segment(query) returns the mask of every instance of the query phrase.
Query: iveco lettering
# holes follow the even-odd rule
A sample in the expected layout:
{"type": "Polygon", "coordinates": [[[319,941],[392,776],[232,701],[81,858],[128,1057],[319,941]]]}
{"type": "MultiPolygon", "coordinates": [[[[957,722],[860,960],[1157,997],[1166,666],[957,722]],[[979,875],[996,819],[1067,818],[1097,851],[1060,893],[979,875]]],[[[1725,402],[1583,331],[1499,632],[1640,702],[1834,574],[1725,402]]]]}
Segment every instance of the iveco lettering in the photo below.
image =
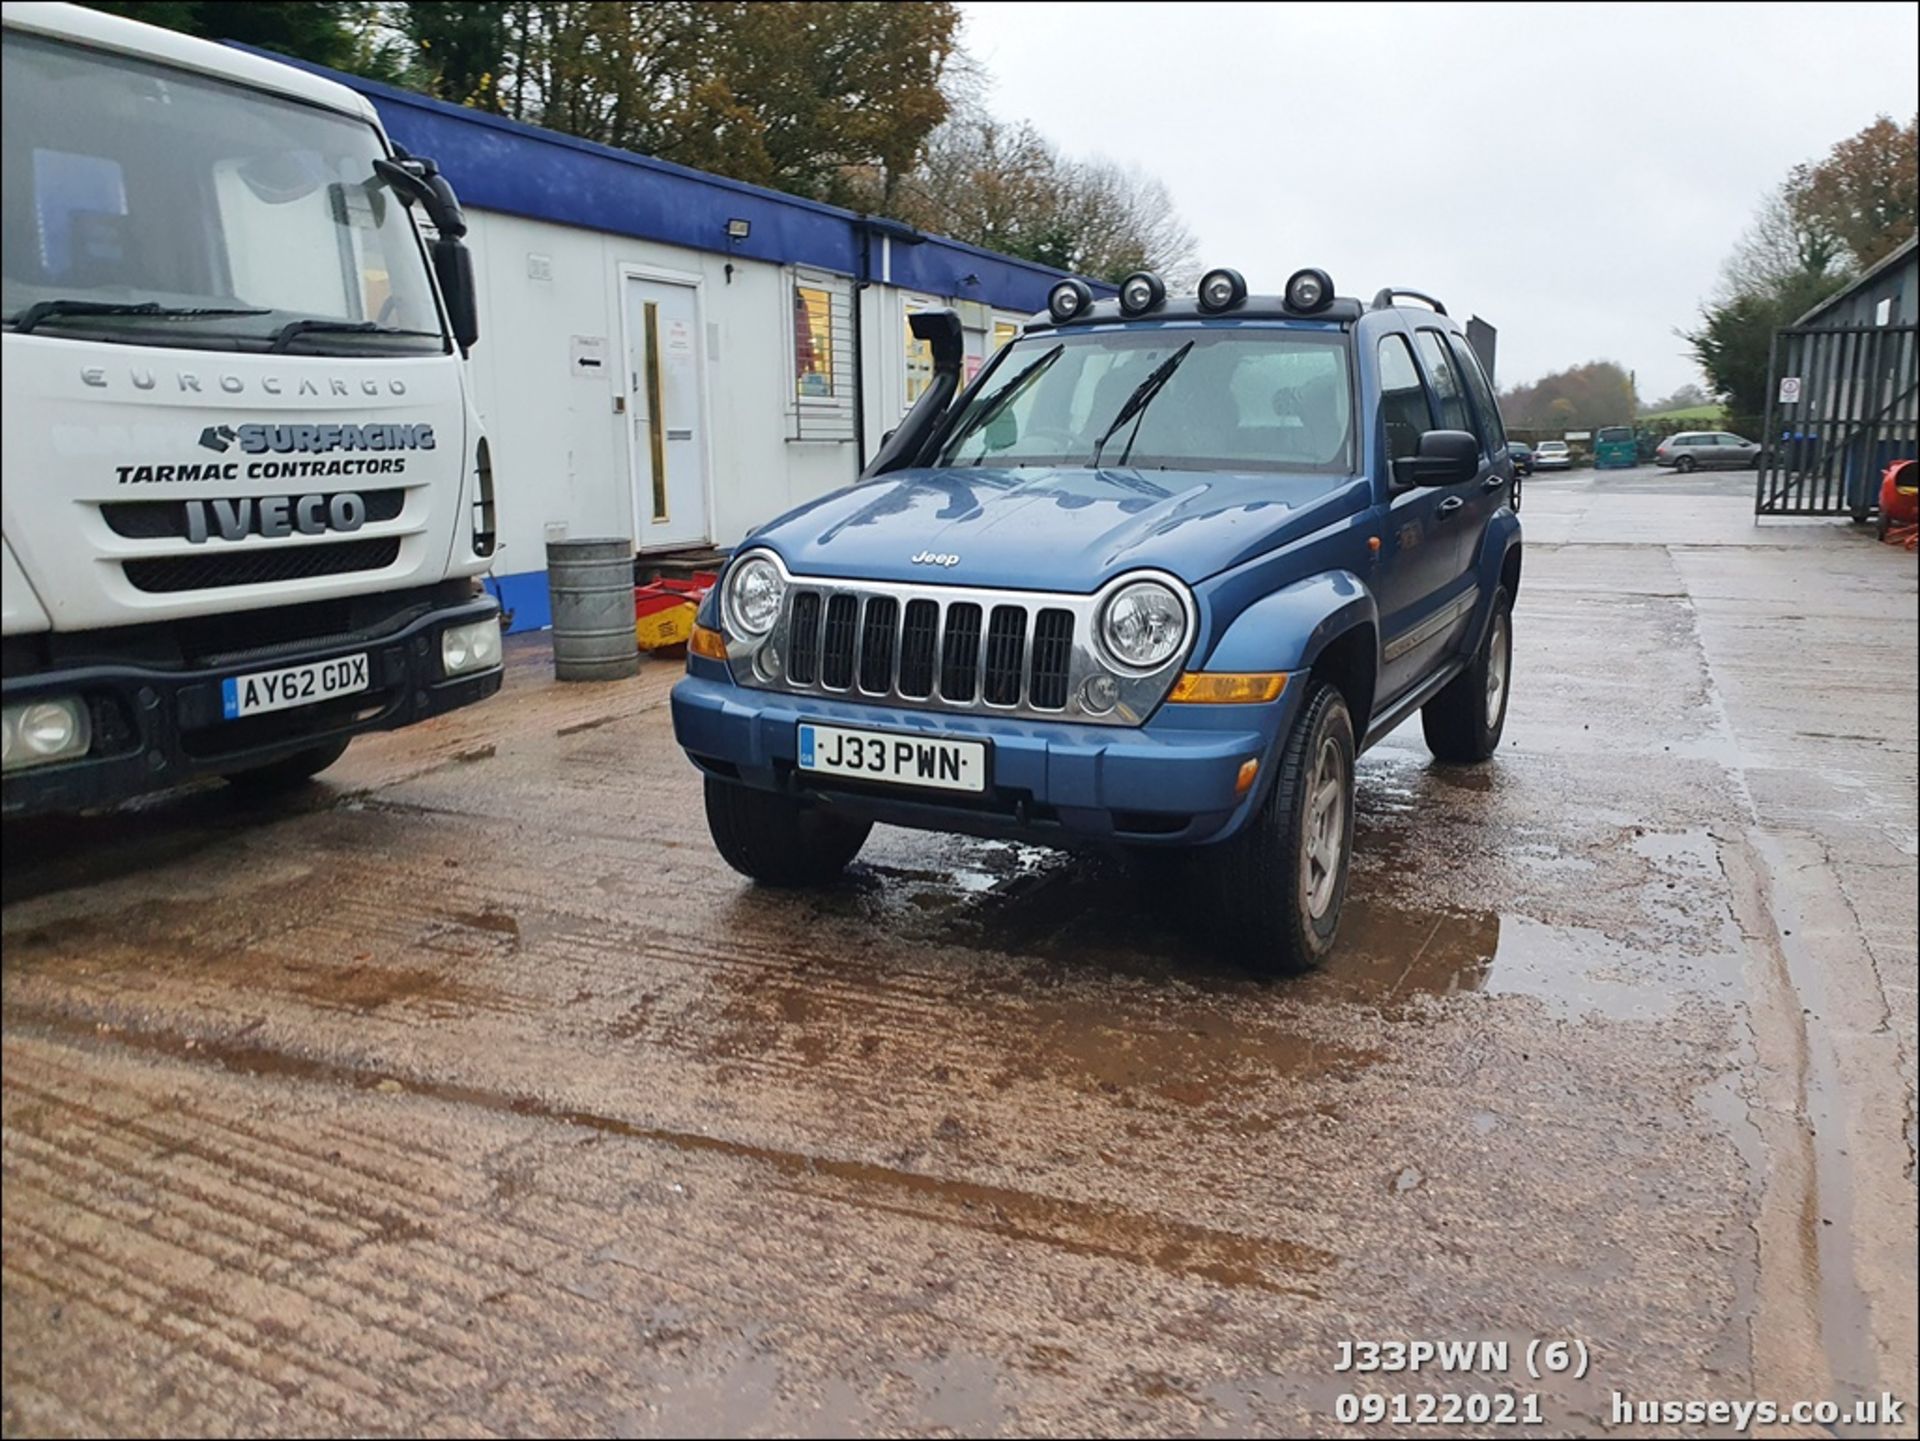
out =
{"type": "Polygon", "coordinates": [[[963,332],[953,311],[918,312],[911,326],[934,354],[934,380],[858,484],[759,529],[734,556],[702,613],[672,705],[678,741],[705,774],[707,820],[720,854],[741,873],[774,886],[825,883],[857,854],[875,822],[1078,846],[1185,852],[1184,881],[1231,948],[1270,970],[1310,967],[1334,947],[1353,849],[1355,756],[1418,711],[1431,749],[1443,761],[1479,765],[1494,756],[1505,721],[1522,547],[1509,449],[1481,362],[1442,304],[1412,291],[1382,290],[1368,303],[1338,296],[1324,271],[1301,269],[1278,296],[1251,296],[1237,271],[1206,274],[1194,299],[1171,300],[1157,275],[1134,274],[1109,301],[1072,279],[963,392],[963,332]]]}
{"type": "Polygon", "coordinates": [[[476,341],[475,293],[460,204],[433,162],[395,151],[367,99],[333,82],[257,56],[74,6],[8,5],[4,13],[4,563],[4,813],[87,808],[212,774],[259,790],[295,785],[334,762],[357,733],[407,725],[494,694],[502,679],[498,606],[480,585],[495,550],[491,455],[471,398],[464,357],[476,341]]]}

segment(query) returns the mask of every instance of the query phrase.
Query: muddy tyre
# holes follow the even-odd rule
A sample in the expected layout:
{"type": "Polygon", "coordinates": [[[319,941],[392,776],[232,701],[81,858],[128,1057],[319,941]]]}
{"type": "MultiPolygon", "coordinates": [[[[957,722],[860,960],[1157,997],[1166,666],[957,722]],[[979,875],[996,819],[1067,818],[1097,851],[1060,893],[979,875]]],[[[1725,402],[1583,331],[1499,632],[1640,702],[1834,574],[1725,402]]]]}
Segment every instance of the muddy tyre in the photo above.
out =
{"type": "Polygon", "coordinates": [[[710,833],[722,858],[736,871],[765,886],[798,887],[825,885],[839,877],[863,846],[872,828],[871,822],[853,821],[818,806],[806,804],[785,795],[762,791],[708,777],[705,781],[705,807],[710,833]]]}
{"type": "Polygon", "coordinates": [[[227,773],[223,779],[236,790],[255,795],[269,795],[297,789],[339,760],[348,748],[349,739],[341,738],[258,767],[227,773]]]}
{"type": "Polygon", "coordinates": [[[1422,708],[1423,731],[1430,750],[1441,761],[1463,764],[1483,763],[1496,752],[1504,729],[1512,667],[1511,595],[1503,586],[1495,593],[1492,611],[1482,642],[1470,665],[1422,708]]]}
{"type": "Polygon", "coordinates": [[[1220,941],[1230,954],[1269,974],[1299,973],[1320,964],[1333,948],[1347,886],[1352,845],[1355,738],[1351,714],[1339,689],[1317,682],[1280,749],[1277,772],[1259,812],[1229,842],[1194,853],[1217,920],[1220,941]]]}

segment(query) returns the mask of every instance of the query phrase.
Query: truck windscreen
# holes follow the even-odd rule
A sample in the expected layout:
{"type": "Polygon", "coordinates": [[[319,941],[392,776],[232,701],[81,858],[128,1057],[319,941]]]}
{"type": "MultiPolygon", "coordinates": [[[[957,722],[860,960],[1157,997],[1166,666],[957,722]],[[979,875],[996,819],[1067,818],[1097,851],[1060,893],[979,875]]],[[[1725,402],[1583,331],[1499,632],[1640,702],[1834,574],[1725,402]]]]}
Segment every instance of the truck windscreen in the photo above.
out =
{"type": "Polygon", "coordinates": [[[945,466],[1093,465],[1130,468],[1351,473],[1352,428],[1347,336],[1343,334],[1256,326],[1217,328],[1200,325],[1036,336],[1016,342],[948,429],[938,463],[945,466]]]}
{"type": "Polygon", "coordinates": [[[447,348],[421,245],[400,199],[375,173],[373,160],[386,154],[373,127],[348,116],[187,72],[10,32],[5,39],[3,105],[4,184],[0,311],[9,325],[38,334],[229,350],[280,348],[339,355],[439,353],[447,348]],[[289,331],[299,321],[325,322],[289,331]]]}

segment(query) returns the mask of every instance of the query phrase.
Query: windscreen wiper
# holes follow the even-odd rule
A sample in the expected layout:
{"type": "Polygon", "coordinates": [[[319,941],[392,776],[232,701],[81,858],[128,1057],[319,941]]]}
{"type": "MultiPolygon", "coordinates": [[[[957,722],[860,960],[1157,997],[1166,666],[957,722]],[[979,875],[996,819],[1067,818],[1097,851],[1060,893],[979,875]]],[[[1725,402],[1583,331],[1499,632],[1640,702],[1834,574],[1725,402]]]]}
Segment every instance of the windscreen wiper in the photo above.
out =
{"type": "Polygon", "coordinates": [[[302,335],[318,333],[422,337],[444,340],[440,333],[384,326],[374,321],[355,322],[351,321],[308,318],[292,321],[276,330],[269,348],[270,353],[284,352],[290,342],[302,335]]]}
{"type": "Polygon", "coordinates": [[[968,419],[966,425],[951,438],[943,449],[949,454],[961,443],[995,419],[1042,373],[1056,361],[1063,352],[1064,346],[1058,344],[1038,357],[1012,378],[1002,390],[985,406],[968,419]]]}
{"type": "Polygon", "coordinates": [[[29,333],[46,320],[82,316],[141,316],[171,319],[191,319],[220,316],[252,316],[272,313],[264,309],[225,307],[168,307],[155,302],[101,302],[64,298],[37,302],[16,313],[9,321],[16,333],[29,333]]]}
{"type": "MultiPolygon", "coordinates": [[[[1158,366],[1137,386],[1096,444],[1092,464],[1097,470],[1107,441],[1127,422],[1140,416],[1193,348],[1194,342],[1189,340],[1158,366]]],[[[1137,427],[1122,455],[1121,462],[1123,466],[1138,432],[1137,427]]]]}

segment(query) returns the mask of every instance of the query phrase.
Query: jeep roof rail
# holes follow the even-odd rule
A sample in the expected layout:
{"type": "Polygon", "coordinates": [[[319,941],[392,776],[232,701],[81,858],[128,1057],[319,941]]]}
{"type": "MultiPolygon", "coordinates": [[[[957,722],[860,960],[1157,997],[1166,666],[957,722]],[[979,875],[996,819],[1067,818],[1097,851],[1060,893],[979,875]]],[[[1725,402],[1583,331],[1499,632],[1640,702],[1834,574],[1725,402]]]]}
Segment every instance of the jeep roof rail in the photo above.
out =
{"type": "Polygon", "coordinates": [[[1392,308],[1398,297],[1409,297],[1423,302],[1440,315],[1444,316],[1448,314],[1445,305],[1436,298],[1421,291],[1402,288],[1387,287],[1381,289],[1375,296],[1369,308],[1373,310],[1392,308]]]}

